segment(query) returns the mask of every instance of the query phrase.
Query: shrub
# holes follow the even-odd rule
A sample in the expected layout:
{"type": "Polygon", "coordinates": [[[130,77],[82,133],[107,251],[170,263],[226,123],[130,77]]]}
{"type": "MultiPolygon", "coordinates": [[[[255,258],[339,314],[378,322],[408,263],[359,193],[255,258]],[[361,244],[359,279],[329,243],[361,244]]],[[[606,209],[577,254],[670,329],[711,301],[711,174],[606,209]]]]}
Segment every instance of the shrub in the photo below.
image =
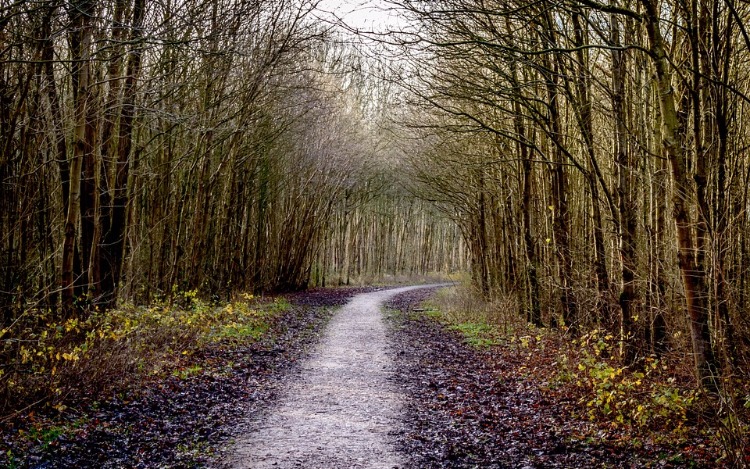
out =
{"type": "Polygon", "coordinates": [[[670,429],[674,432],[680,432],[687,421],[690,410],[698,400],[699,394],[696,389],[685,389],[677,386],[674,377],[663,376],[668,369],[656,357],[647,357],[631,368],[619,365],[614,357],[614,337],[596,329],[573,342],[574,346],[578,346],[580,353],[578,364],[572,375],[575,384],[587,391],[582,401],[588,409],[588,417],[593,420],[603,418],[610,421],[612,425],[630,425],[643,428],[656,426],[670,429]]]}

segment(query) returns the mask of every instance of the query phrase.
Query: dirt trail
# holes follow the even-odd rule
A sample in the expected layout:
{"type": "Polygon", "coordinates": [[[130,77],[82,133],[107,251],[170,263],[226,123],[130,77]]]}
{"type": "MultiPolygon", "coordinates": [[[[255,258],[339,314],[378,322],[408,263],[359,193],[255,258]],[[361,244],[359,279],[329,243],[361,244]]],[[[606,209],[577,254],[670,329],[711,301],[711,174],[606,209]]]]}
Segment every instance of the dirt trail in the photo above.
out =
{"type": "Polygon", "coordinates": [[[250,426],[253,430],[238,441],[233,455],[227,463],[233,468],[402,468],[402,461],[391,445],[397,427],[403,398],[388,378],[393,374],[392,362],[386,351],[386,330],[380,309],[383,303],[395,295],[418,288],[431,287],[427,285],[407,287],[362,294],[355,297],[334,316],[319,345],[310,358],[303,363],[300,376],[291,378],[286,392],[277,405],[250,426]]]}

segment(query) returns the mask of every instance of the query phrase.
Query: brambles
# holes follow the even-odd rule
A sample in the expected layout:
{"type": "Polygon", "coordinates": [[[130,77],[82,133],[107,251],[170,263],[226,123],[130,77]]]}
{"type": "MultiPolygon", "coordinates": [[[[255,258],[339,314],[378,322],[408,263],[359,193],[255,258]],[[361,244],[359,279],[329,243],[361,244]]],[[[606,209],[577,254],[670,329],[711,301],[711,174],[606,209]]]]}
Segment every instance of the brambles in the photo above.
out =
{"type": "MultiPolygon", "coordinates": [[[[400,372],[399,381],[404,382],[410,394],[407,410],[407,437],[401,442],[415,467],[445,468],[454,467],[670,467],[676,464],[689,467],[726,467],[718,442],[711,437],[712,428],[689,411],[684,426],[677,432],[655,419],[644,427],[617,423],[613,415],[607,416],[597,411],[591,420],[586,403],[597,397],[590,389],[576,384],[576,379],[588,373],[577,369],[582,357],[580,343],[575,346],[567,335],[557,330],[535,328],[519,329],[511,335],[500,335],[503,339],[499,345],[479,348],[468,345],[461,334],[448,328],[413,305],[422,298],[398,299],[391,305],[403,312],[392,316],[397,347],[396,359],[409,365],[400,372]]],[[[661,363],[644,378],[665,386],[669,385],[661,363]]],[[[670,365],[670,370],[690,375],[689,365],[676,368],[670,365]]],[[[683,385],[679,378],[671,386],[680,390],[683,385]]],[[[592,349],[590,353],[597,362],[603,360],[592,349]]],[[[434,297],[429,304],[436,306],[434,297]]]]}
{"type": "MultiPolygon", "coordinates": [[[[618,339],[609,331],[598,329],[582,332],[572,339],[570,330],[543,328],[515,323],[513,328],[504,327],[496,320],[479,321],[478,318],[502,317],[500,313],[489,314],[490,304],[467,309],[457,308],[455,298],[462,294],[447,289],[436,294],[412,315],[435,320],[459,334],[463,342],[476,348],[490,364],[495,354],[513,362],[504,364],[504,372],[495,378],[502,384],[523,382],[518,388],[540,393],[545,402],[557,403],[566,418],[581,426],[570,440],[593,446],[600,444],[606,438],[622,439],[618,444],[629,448],[647,441],[649,445],[662,444],[673,447],[682,443],[700,441],[695,451],[707,451],[717,459],[724,432],[708,414],[713,402],[692,380],[690,365],[679,361],[679,356],[646,357],[629,366],[623,363],[618,339]]],[[[707,455],[693,455],[689,449],[685,455],[678,451],[680,459],[702,458],[707,455]]],[[[728,413],[726,426],[733,424],[728,413]]]]}

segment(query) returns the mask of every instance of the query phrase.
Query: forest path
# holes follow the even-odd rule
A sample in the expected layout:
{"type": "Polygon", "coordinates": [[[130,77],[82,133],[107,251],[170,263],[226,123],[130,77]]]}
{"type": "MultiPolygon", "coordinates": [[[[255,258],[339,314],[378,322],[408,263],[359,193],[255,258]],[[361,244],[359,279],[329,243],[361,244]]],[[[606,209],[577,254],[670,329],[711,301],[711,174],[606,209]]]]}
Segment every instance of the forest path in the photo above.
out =
{"type": "Polygon", "coordinates": [[[233,468],[395,468],[402,467],[402,461],[392,446],[393,436],[398,426],[403,397],[390,379],[394,372],[392,361],[386,350],[386,330],[381,311],[382,304],[394,296],[414,289],[436,287],[441,285],[420,285],[361,294],[356,296],[333,317],[318,347],[302,365],[300,375],[291,377],[286,391],[276,406],[253,423],[251,432],[239,439],[233,454],[228,463],[233,468]]]}

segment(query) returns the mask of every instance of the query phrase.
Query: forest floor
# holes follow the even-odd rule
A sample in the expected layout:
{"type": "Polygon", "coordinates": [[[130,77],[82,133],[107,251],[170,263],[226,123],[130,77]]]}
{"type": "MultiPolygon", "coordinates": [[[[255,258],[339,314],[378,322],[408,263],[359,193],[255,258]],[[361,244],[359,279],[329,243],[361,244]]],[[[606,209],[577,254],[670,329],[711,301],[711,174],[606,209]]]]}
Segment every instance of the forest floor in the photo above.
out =
{"type": "Polygon", "coordinates": [[[404,292],[387,301],[387,322],[374,306],[394,293],[381,291],[360,307],[342,309],[332,318],[333,307],[345,305],[354,295],[382,288],[320,290],[290,296],[292,307],[279,318],[263,340],[232,348],[210,347],[192,357],[194,371],[147,383],[136,396],[121,395],[58,415],[28,413],[0,424],[0,467],[66,468],[71,467],[263,467],[385,467],[418,468],[647,467],[716,467],[717,450],[703,436],[670,442],[667,438],[631,438],[626,428],[614,429],[573,415],[581,412],[579,398],[557,390],[543,377],[553,373],[552,350],[535,357],[508,346],[478,348],[467,344],[463,336],[421,311],[420,305],[430,294],[430,288],[404,292]],[[294,423],[278,416],[296,412],[327,421],[323,430],[345,442],[339,446],[311,444],[313,433],[296,433],[311,451],[299,453],[294,447],[294,423]],[[297,403],[314,403],[315,386],[334,417],[297,403]],[[348,459],[331,459],[324,446],[335,447],[348,459]],[[349,385],[328,386],[348,373],[354,378],[349,385]],[[347,440],[345,432],[365,436],[364,445],[347,440]],[[363,331],[373,331],[370,339],[357,335],[363,331]],[[242,462],[242,453],[248,454],[254,463],[242,462]],[[353,414],[348,421],[335,417],[353,414]],[[388,465],[376,464],[373,458],[379,458],[388,465]],[[350,451],[360,451],[358,460],[350,451]]]}
{"type": "Polygon", "coordinates": [[[729,467],[726,463],[717,462],[722,451],[697,424],[678,439],[667,431],[635,432],[626,425],[613,426],[609,421],[586,419],[587,407],[572,386],[555,386],[560,351],[553,347],[525,347],[518,343],[500,343],[489,346],[470,345],[459,331],[453,330],[424,311],[423,302],[430,297],[428,291],[414,291],[397,297],[388,304],[392,329],[391,340],[398,372],[395,378],[407,397],[404,407],[404,433],[399,440],[398,451],[408,456],[406,468],[541,468],[609,467],[626,468],[729,467]]]}
{"type": "Polygon", "coordinates": [[[48,408],[23,413],[0,423],[0,468],[114,468],[215,467],[223,457],[222,449],[241,431],[238,423],[264,409],[276,400],[289,379],[294,375],[301,359],[308,355],[331,317],[334,308],[346,303],[357,293],[374,290],[370,288],[343,288],[312,291],[286,297],[293,306],[277,318],[261,340],[248,340],[247,344],[229,347],[219,344],[197,351],[181,367],[180,372],[141,383],[139,389],[125,391],[93,402],[85,401],[60,413],[48,408]]]}

